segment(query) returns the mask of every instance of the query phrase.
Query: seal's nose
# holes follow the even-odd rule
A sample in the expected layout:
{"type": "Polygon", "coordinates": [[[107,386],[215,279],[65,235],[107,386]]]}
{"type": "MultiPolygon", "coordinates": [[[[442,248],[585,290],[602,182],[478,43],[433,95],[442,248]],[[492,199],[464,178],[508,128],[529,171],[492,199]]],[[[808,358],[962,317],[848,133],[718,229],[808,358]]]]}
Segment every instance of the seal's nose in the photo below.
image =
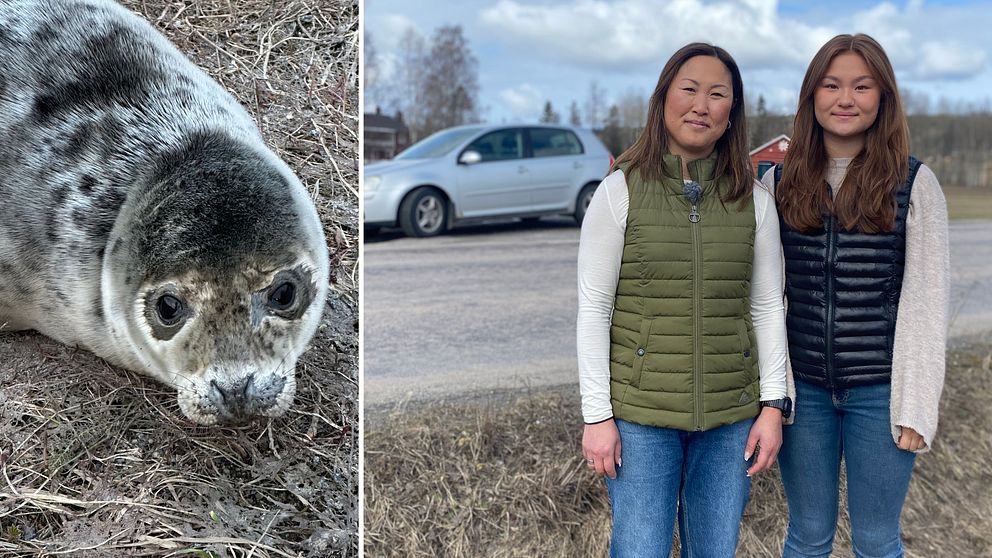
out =
{"type": "Polygon", "coordinates": [[[250,374],[238,380],[222,384],[212,379],[210,383],[212,388],[210,398],[217,407],[219,416],[228,421],[243,421],[253,415],[260,414],[274,405],[285,384],[285,378],[272,378],[265,382],[256,382],[254,374],[250,374]]]}
{"type": "Polygon", "coordinates": [[[239,381],[230,383],[223,387],[214,380],[211,380],[211,385],[216,394],[220,396],[220,402],[231,411],[237,411],[245,408],[247,400],[247,393],[253,382],[254,374],[250,374],[239,381]]]}

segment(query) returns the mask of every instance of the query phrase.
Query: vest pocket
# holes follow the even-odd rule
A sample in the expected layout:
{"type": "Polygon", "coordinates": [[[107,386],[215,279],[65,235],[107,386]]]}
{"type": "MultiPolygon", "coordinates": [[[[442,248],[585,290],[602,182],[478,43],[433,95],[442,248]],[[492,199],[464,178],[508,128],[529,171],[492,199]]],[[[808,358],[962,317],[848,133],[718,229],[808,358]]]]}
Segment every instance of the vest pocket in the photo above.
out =
{"type": "Polygon", "coordinates": [[[748,335],[746,323],[742,318],[737,324],[740,347],[740,352],[743,362],[743,370],[748,373],[749,380],[752,379],[754,367],[757,358],[748,335]]]}
{"type": "Polygon", "coordinates": [[[745,321],[742,319],[737,321],[738,333],[740,347],[740,351],[744,358],[746,359],[750,358],[751,344],[748,335],[745,321]]]}
{"type": "Polygon", "coordinates": [[[634,350],[634,357],[630,385],[640,390],[640,381],[644,362],[647,356],[647,348],[650,337],[651,327],[654,321],[651,317],[642,317],[640,333],[638,346],[634,350]]]}
{"type": "Polygon", "coordinates": [[[738,334],[740,345],[740,355],[742,359],[742,364],[746,382],[739,401],[738,405],[754,405],[759,396],[758,392],[759,390],[757,379],[757,356],[749,338],[745,320],[742,319],[738,321],[738,334]]]}

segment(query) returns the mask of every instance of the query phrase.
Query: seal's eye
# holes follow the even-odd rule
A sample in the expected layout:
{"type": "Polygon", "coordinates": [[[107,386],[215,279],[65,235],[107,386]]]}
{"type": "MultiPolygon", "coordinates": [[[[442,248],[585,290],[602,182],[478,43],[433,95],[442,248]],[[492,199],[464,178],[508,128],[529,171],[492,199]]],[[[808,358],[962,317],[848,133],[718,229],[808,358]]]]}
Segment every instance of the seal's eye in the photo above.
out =
{"type": "Polygon", "coordinates": [[[174,325],[180,321],[184,312],[184,307],[182,301],[172,295],[167,294],[160,297],[157,301],[155,306],[158,317],[163,325],[170,326],[174,325]]]}
{"type": "Polygon", "coordinates": [[[280,285],[271,291],[269,297],[269,305],[277,310],[285,310],[291,307],[295,299],[295,286],[289,282],[285,282],[280,285]]]}

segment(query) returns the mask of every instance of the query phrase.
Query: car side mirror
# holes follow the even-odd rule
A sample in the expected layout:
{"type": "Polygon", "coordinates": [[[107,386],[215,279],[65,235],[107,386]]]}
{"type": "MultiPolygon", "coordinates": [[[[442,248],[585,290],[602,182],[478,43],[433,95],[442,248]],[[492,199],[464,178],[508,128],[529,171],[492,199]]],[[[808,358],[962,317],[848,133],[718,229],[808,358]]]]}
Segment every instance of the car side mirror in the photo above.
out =
{"type": "Polygon", "coordinates": [[[482,161],[482,158],[479,152],[472,150],[468,150],[463,152],[458,161],[460,165],[461,164],[470,165],[478,163],[482,161]]]}

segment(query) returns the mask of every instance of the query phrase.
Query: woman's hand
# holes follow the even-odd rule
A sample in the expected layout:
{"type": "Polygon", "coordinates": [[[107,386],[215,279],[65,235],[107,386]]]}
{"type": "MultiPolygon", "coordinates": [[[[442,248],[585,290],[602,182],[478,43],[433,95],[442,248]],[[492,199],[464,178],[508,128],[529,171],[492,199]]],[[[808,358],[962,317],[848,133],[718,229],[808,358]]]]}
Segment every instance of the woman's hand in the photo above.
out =
{"type": "Polygon", "coordinates": [[[782,412],[778,409],[771,407],[763,407],[758,417],[755,421],[750,430],[745,449],[744,460],[749,460],[757,448],[757,459],[747,471],[749,477],[754,475],[770,467],[775,461],[782,444],[782,412]]]}
{"type": "Polygon", "coordinates": [[[612,479],[616,479],[616,466],[621,465],[621,443],[618,430],[613,418],[596,424],[588,424],[584,426],[582,445],[584,457],[588,466],[593,469],[600,475],[606,474],[612,479]]]}
{"type": "Polygon", "coordinates": [[[913,429],[908,427],[899,426],[901,432],[899,436],[897,444],[900,449],[908,451],[916,451],[926,447],[923,437],[913,429]]]}

